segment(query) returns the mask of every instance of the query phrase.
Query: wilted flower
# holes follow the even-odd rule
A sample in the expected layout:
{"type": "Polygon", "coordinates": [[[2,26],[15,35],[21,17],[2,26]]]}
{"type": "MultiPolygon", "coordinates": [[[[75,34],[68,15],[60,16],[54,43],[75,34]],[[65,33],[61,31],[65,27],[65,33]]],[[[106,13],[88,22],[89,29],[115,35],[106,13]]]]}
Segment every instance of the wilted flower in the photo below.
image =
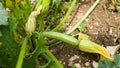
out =
{"type": "MultiPolygon", "coordinates": [[[[33,35],[31,34],[35,31],[36,25],[36,20],[34,16],[30,15],[25,27],[26,32],[31,35],[33,35]]],[[[31,14],[33,14],[32,12],[31,14]]]]}
{"type": "Polygon", "coordinates": [[[36,26],[36,16],[40,14],[40,10],[42,9],[42,6],[39,6],[37,10],[32,12],[29,17],[27,22],[25,26],[25,31],[26,29],[27,34],[32,35],[32,34],[35,30],[36,26]]]}
{"type": "Polygon", "coordinates": [[[89,40],[83,40],[85,39],[81,40],[80,39],[79,48],[80,50],[86,52],[93,53],[97,53],[106,58],[112,61],[114,61],[114,60],[110,55],[106,48],[103,47],[89,40]]]}

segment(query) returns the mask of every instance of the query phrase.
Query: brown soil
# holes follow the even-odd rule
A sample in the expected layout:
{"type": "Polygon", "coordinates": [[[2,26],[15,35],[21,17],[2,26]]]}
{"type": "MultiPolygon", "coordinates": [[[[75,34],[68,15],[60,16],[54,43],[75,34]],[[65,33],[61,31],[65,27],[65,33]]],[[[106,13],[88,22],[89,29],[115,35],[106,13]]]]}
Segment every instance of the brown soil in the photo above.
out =
{"type": "MultiPolygon", "coordinates": [[[[112,4],[108,4],[103,2],[104,1],[101,1],[94,10],[85,21],[86,29],[83,33],[87,34],[88,35],[92,38],[93,38],[95,42],[101,45],[108,46],[117,46],[115,45],[120,44],[120,12],[113,12],[112,8],[113,9],[114,9],[112,4]]],[[[56,56],[58,60],[60,60],[64,67],[65,68],[94,68],[94,63],[99,61],[99,55],[95,54],[86,53],[81,51],[76,47],[74,47],[65,43],[61,43],[59,44],[55,44],[51,46],[50,47],[51,52],[56,56]],[[74,67],[77,66],[79,67],[74,67]]],[[[95,1],[93,0],[83,0],[82,2],[78,2],[76,5],[76,6],[73,11],[69,18],[65,24],[62,28],[68,27],[65,29],[68,30],[72,28],[80,19],[90,7],[95,1]]],[[[80,32],[81,31],[77,30],[71,35],[73,35],[80,32]]]]}

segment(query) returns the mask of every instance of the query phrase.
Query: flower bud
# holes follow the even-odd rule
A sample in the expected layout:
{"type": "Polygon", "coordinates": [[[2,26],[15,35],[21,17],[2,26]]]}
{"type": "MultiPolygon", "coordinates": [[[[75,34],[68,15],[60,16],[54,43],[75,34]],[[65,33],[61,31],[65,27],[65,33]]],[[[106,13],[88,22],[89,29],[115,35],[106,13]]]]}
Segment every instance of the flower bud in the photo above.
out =
{"type": "Polygon", "coordinates": [[[32,34],[35,30],[36,26],[36,21],[35,17],[30,16],[25,26],[25,31],[26,29],[27,34],[32,35],[32,34]]]}
{"type": "Polygon", "coordinates": [[[105,58],[110,59],[108,60],[114,61],[114,60],[110,55],[106,48],[103,47],[89,40],[81,40],[79,44],[79,49],[82,51],[92,53],[97,53],[104,57],[105,58]]]}
{"type": "Polygon", "coordinates": [[[28,35],[33,35],[31,34],[35,31],[36,25],[36,16],[38,16],[39,15],[42,8],[42,6],[40,5],[37,10],[32,12],[29,17],[27,22],[25,26],[25,29],[28,35]]]}

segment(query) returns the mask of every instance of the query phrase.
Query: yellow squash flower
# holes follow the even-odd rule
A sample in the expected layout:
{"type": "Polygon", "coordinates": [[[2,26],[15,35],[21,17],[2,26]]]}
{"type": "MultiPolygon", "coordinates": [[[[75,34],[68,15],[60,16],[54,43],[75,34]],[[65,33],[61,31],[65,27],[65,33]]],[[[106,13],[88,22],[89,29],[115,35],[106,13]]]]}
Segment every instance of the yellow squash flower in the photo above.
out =
{"type": "Polygon", "coordinates": [[[89,40],[80,40],[79,47],[80,50],[86,52],[93,53],[97,53],[106,58],[112,61],[114,61],[114,60],[110,55],[106,48],[99,45],[89,40]]]}
{"type": "Polygon", "coordinates": [[[105,58],[110,59],[108,60],[114,61],[114,60],[110,55],[106,48],[95,43],[89,40],[89,36],[88,36],[84,34],[80,33],[78,39],[80,41],[79,45],[79,49],[82,51],[92,53],[97,53],[101,55],[102,59],[105,58]]]}

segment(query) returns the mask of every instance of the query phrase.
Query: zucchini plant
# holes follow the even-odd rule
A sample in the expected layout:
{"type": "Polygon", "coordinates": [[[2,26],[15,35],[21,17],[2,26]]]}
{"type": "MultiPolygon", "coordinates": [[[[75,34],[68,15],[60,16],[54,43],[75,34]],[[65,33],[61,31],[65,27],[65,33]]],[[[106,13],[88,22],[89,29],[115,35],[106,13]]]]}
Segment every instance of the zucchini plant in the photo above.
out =
{"type": "MultiPolygon", "coordinates": [[[[60,64],[60,63],[52,53],[48,50],[48,46],[45,45],[45,39],[42,33],[43,32],[45,28],[45,24],[44,23],[45,17],[47,17],[47,12],[48,14],[51,3],[57,4],[56,3],[58,2],[54,0],[36,0],[36,4],[31,8],[30,1],[28,0],[0,0],[0,11],[1,9],[3,14],[0,14],[2,18],[0,18],[0,67],[3,68],[8,68],[9,65],[9,68],[28,68],[26,67],[33,68],[63,68],[62,64],[60,64]],[[42,62],[38,60],[39,56],[40,56],[44,57],[47,62],[45,65],[40,65],[39,62],[42,62]],[[5,9],[5,8],[8,9],[8,13],[5,9]],[[37,25],[39,26],[36,26],[37,25]]],[[[70,13],[72,11],[69,11],[69,15],[70,13]]],[[[68,14],[66,18],[69,16],[68,14]]],[[[59,4],[58,4],[56,5],[61,5],[59,4]]],[[[61,2],[60,0],[59,2],[61,2]]],[[[70,10],[72,10],[71,8],[70,10]]]]}
{"type": "MultiPolygon", "coordinates": [[[[0,9],[2,13],[0,13],[0,68],[8,68],[9,65],[9,68],[50,68],[63,68],[63,66],[49,50],[49,46],[47,46],[44,44],[48,41],[46,41],[46,37],[53,38],[64,42],[70,45],[78,47],[80,50],[91,53],[97,53],[101,55],[103,57],[101,58],[106,58],[110,60],[110,61],[114,61],[115,60],[111,57],[110,56],[107,50],[103,47],[89,40],[88,36],[84,34],[80,34],[79,37],[79,39],[77,39],[67,34],[70,33],[71,33],[71,31],[66,34],[58,32],[54,32],[52,31],[57,31],[65,22],[73,9],[74,6],[77,1],[78,0],[73,0],[71,4],[70,8],[63,19],[59,25],[49,32],[45,32],[45,26],[47,26],[44,21],[48,14],[52,4],[52,8],[53,6],[53,5],[58,2],[60,3],[56,4],[60,6],[61,2],[60,0],[36,0],[36,4],[31,9],[30,1],[28,0],[0,0],[0,9]],[[38,60],[39,56],[40,56],[44,57],[47,62],[43,65],[39,65],[41,64],[38,64],[43,62],[38,60]],[[4,9],[8,9],[8,12],[4,9]]],[[[84,18],[87,17],[86,15],[84,18]]],[[[88,13],[87,14],[88,16],[88,13]]],[[[83,19],[82,20],[83,22],[83,19]]]]}

